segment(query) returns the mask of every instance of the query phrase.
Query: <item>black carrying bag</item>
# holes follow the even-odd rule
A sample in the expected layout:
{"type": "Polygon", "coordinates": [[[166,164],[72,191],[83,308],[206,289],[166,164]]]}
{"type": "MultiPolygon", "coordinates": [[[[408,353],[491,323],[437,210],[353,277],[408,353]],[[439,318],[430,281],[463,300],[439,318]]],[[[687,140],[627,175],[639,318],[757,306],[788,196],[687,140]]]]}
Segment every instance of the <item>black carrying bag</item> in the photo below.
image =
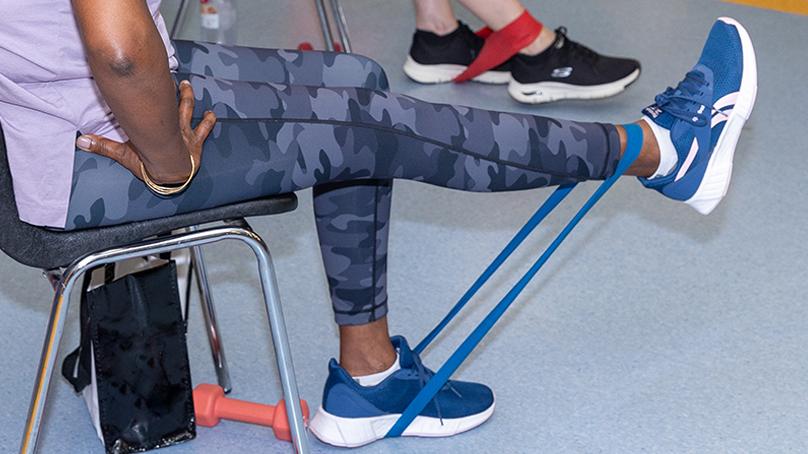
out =
{"type": "Polygon", "coordinates": [[[186,344],[186,327],[178,294],[175,263],[171,261],[165,265],[139,272],[114,280],[114,267],[105,266],[105,284],[88,292],[93,273],[88,271],[83,284],[80,313],[81,339],[79,348],[65,359],[62,372],[77,392],[83,393],[99,436],[110,454],[134,453],[173,445],[195,438],[196,433],[189,363],[186,344]]]}

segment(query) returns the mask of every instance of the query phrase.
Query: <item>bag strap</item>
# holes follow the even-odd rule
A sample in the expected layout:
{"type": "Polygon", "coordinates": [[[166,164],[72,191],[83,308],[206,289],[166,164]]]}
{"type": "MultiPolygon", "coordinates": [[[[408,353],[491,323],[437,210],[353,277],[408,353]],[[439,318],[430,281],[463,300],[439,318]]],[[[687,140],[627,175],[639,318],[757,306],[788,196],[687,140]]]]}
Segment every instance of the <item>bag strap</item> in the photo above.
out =
{"type": "MultiPolygon", "coordinates": [[[[115,263],[104,265],[104,284],[109,284],[114,281],[115,275],[115,263]]],[[[86,292],[87,288],[84,288],[84,292],[86,292]]]]}
{"type": "MultiPolygon", "coordinates": [[[[73,387],[76,392],[80,392],[91,383],[91,366],[92,362],[90,345],[91,341],[90,336],[91,320],[87,300],[87,294],[94,274],[101,266],[89,270],[85,273],[81,288],[80,321],[80,339],[79,346],[72,352],[65,357],[62,367],[62,375],[73,387]]],[[[115,278],[115,263],[104,265],[104,284],[110,284],[115,278]]]]}

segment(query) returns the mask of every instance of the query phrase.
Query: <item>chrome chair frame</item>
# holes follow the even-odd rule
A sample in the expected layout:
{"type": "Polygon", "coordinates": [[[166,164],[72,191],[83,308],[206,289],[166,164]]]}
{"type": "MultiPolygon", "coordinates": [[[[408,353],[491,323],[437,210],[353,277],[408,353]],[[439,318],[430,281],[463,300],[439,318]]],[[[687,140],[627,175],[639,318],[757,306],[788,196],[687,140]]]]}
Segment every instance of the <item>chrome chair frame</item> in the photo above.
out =
{"type": "MultiPolygon", "coordinates": [[[[193,269],[193,277],[196,281],[199,294],[201,307],[206,329],[217,381],[227,395],[232,391],[232,384],[219,329],[211,291],[207,275],[207,270],[202,249],[198,246],[191,247],[191,265],[193,269]]],[[[197,227],[190,227],[189,232],[198,231],[197,227]]],[[[188,285],[192,285],[189,277],[188,285]]]]}
{"type": "MultiPolygon", "coordinates": [[[[342,46],[342,50],[347,53],[352,53],[352,48],[345,14],[339,0],[330,0],[331,14],[336,24],[342,46]]],[[[335,51],[334,40],[326,5],[324,0],[315,0],[315,7],[318,15],[319,23],[323,36],[325,49],[328,51],[335,51]]]]}

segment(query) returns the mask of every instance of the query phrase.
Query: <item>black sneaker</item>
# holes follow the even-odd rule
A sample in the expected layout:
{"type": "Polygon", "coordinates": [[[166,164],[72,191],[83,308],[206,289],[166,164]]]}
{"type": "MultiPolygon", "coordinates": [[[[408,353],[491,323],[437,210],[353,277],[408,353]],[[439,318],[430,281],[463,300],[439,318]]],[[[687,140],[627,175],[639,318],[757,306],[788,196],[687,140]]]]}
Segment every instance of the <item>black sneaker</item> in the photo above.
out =
{"type": "MultiPolygon", "coordinates": [[[[459,21],[458,28],[449,34],[442,36],[430,32],[419,30],[415,32],[411,49],[403,68],[406,75],[416,82],[430,84],[450,82],[465,70],[477,56],[486,40],[476,35],[467,25],[459,21]]],[[[507,61],[501,65],[476,77],[471,80],[491,84],[507,84],[510,80],[510,73],[507,61]]]]}
{"type": "Polygon", "coordinates": [[[556,40],[548,49],[535,56],[518,54],[509,61],[512,78],[508,88],[509,94],[519,102],[535,104],[565,99],[595,99],[613,96],[621,92],[638,78],[641,71],[639,62],[632,59],[603,56],[580,44],[568,39],[566,27],[561,27],[556,30],[556,40]]]}

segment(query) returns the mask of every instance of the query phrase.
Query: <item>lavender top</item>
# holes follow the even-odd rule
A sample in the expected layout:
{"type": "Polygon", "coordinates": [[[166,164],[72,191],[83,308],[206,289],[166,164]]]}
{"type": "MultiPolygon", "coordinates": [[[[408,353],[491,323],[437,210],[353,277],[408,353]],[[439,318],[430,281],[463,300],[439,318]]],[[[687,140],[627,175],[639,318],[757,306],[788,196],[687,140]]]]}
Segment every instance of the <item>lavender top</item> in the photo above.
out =
{"type": "MultiPolygon", "coordinates": [[[[98,134],[120,142],[127,139],[101,95],[92,77],[74,17],[70,0],[0,0],[3,17],[0,27],[0,121],[4,133],[18,211],[22,220],[35,225],[61,228],[65,226],[71,188],[76,132],[98,134]]],[[[176,69],[177,64],[164,21],[159,12],[160,0],[145,0],[165,44],[171,70],[176,69]]]]}

